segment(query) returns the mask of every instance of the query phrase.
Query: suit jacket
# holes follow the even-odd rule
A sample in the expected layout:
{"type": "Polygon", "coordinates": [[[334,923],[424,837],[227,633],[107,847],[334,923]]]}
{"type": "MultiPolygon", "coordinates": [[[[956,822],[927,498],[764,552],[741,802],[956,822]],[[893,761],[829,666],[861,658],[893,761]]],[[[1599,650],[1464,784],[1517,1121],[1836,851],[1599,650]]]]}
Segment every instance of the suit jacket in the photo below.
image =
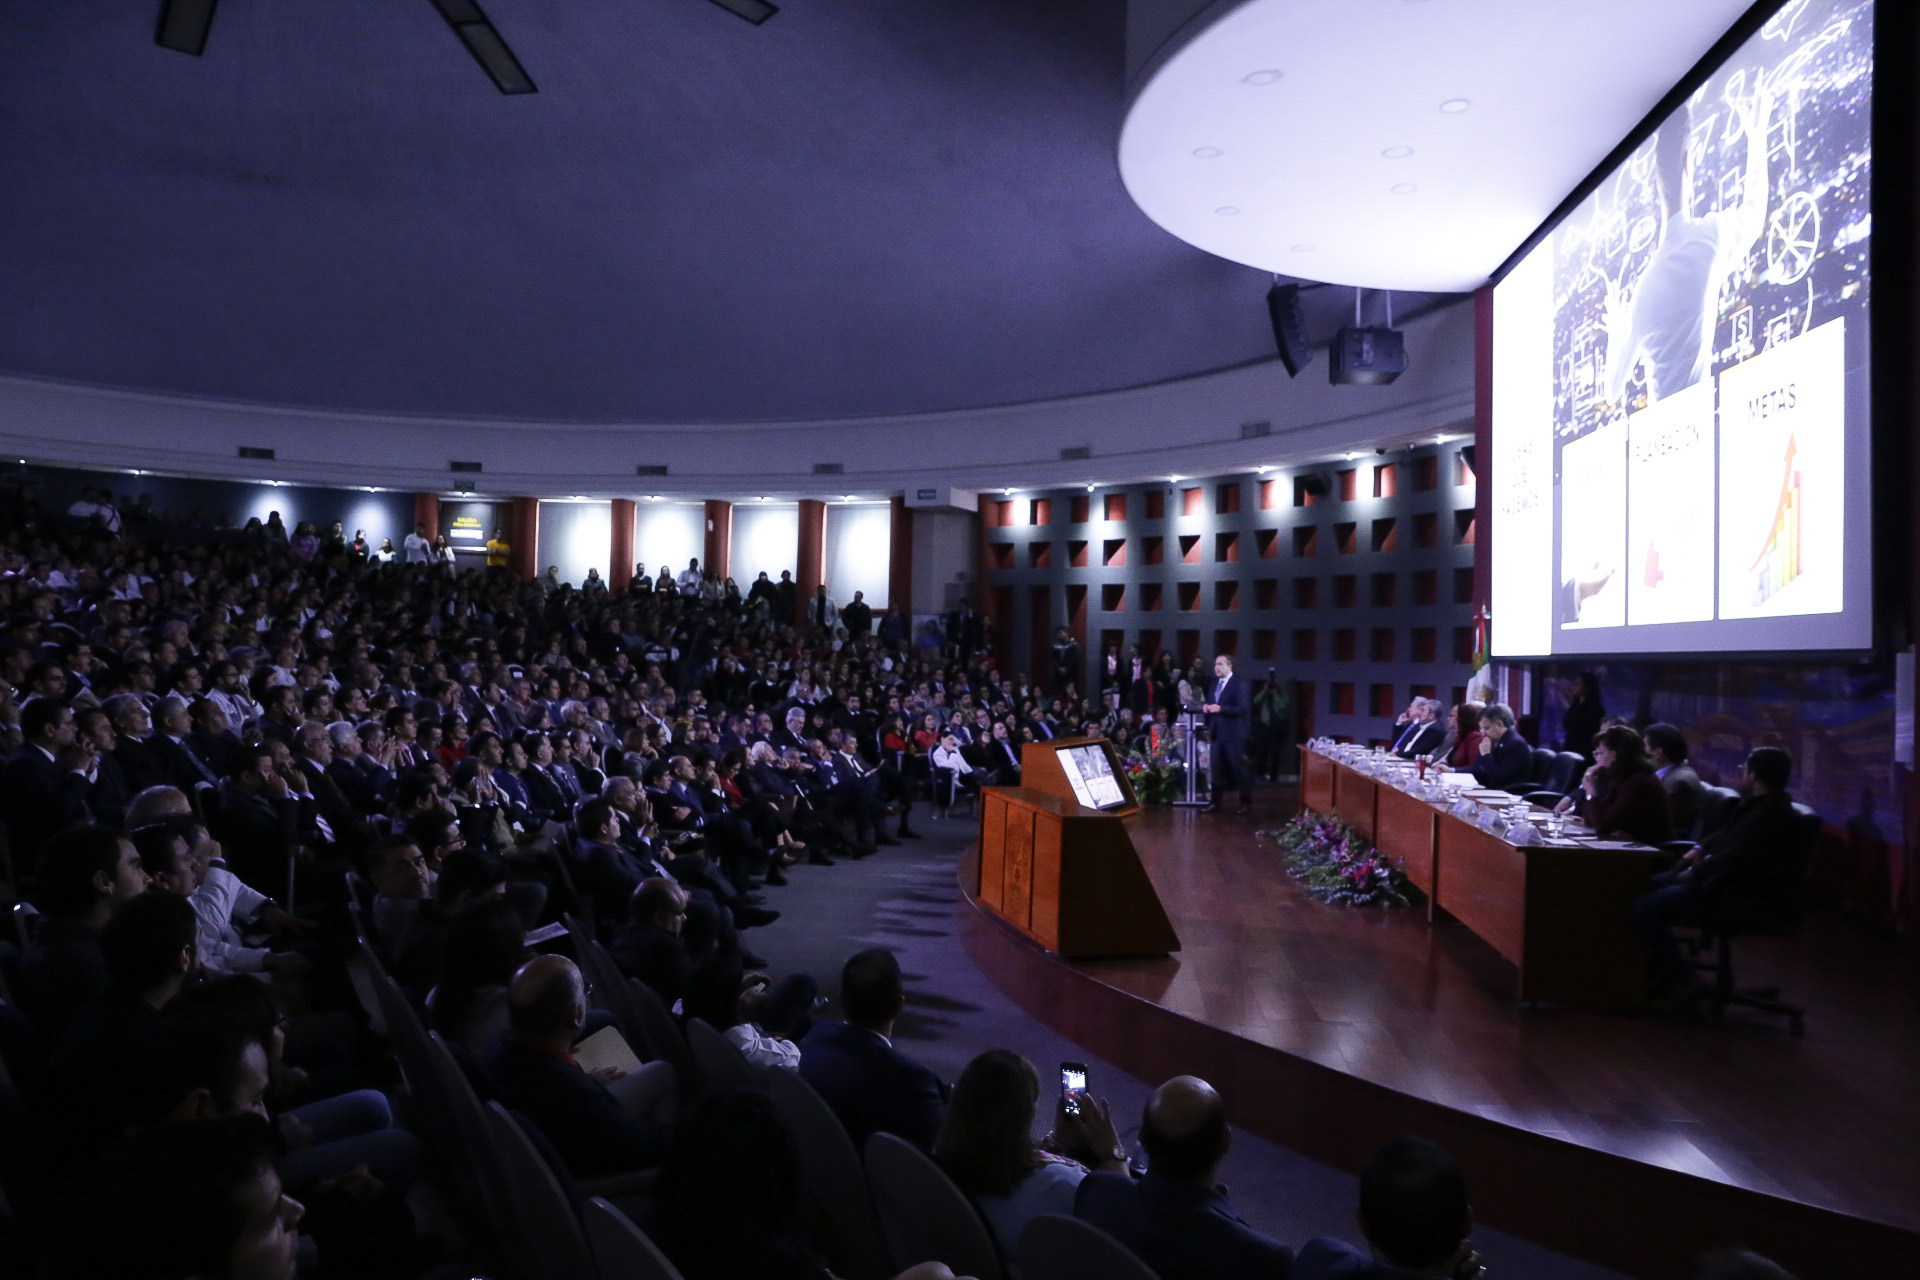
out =
{"type": "Polygon", "coordinates": [[[1411,726],[1403,727],[1396,739],[1393,754],[1408,760],[1431,753],[1440,747],[1446,736],[1446,729],[1436,720],[1427,723],[1415,729],[1411,726]]]}
{"type": "Polygon", "coordinates": [[[327,778],[357,813],[370,814],[378,812],[383,805],[374,774],[352,760],[337,757],[325,770],[327,778]]]}
{"type": "Polygon", "coordinates": [[[1527,782],[1532,766],[1532,748],[1515,729],[1509,729],[1490,750],[1473,764],[1471,771],[1482,787],[1510,790],[1527,782]]]}
{"type": "Polygon", "coordinates": [[[1163,1280],[1282,1280],[1289,1275],[1294,1255],[1289,1248],[1255,1230],[1233,1212],[1224,1189],[1204,1190],[1193,1184],[1158,1177],[1150,1170],[1139,1182],[1122,1173],[1092,1173],[1082,1182],[1076,1196],[1075,1216],[1109,1233],[1128,1247],[1163,1280]]]}
{"type": "Polygon", "coordinates": [[[145,741],[122,736],[118,738],[112,755],[118,763],[130,796],[153,786],[169,784],[170,780],[167,767],[156,744],[163,739],[160,735],[145,741]]]}
{"type": "Polygon", "coordinates": [[[270,897],[286,892],[289,851],[299,837],[301,813],[300,803],[291,797],[281,800],[247,796],[229,786],[222,788],[220,802],[211,822],[212,833],[222,846],[229,866],[242,881],[257,892],[270,897]]]}
{"type": "Polygon", "coordinates": [[[802,1046],[800,1075],[823,1097],[845,1126],[857,1150],[863,1150],[867,1138],[874,1132],[889,1132],[929,1152],[942,1118],[945,1089],[931,1069],[898,1051],[876,1033],[842,1022],[816,1021],[802,1046]]]}
{"type": "Polygon", "coordinates": [[[1235,671],[1226,680],[1223,687],[1218,678],[1209,689],[1203,701],[1216,703],[1220,708],[1219,712],[1208,716],[1207,723],[1213,741],[1231,747],[1243,746],[1247,735],[1248,725],[1248,682],[1244,676],[1235,671]]]}
{"type": "Polygon", "coordinates": [[[177,741],[162,734],[154,738],[157,753],[166,771],[165,781],[191,795],[195,787],[203,783],[217,785],[222,777],[192,744],[190,739],[177,741]]]}
{"type": "Polygon", "coordinates": [[[4,818],[17,871],[29,871],[36,867],[41,845],[54,833],[91,820],[86,797],[91,786],[83,775],[59,768],[39,747],[28,743],[15,750],[0,771],[0,815],[4,818]]]}
{"type": "Polygon", "coordinates": [[[1789,906],[1799,887],[1794,877],[1805,868],[1802,860],[1795,855],[1801,838],[1799,817],[1793,810],[1790,796],[1782,793],[1744,798],[1735,808],[1726,825],[1705,843],[1694,874],[1701,885],[1702,898],[1709,911],[1719,914],[1767,911],[1789,906]]]}
{"type": "Polygon", "coordinates": [[[681,935],[650,927],[623,924],[616,929],[609,950],[622,972],[639,980],[654,991],[668,1009],[683,997],[695,964],[681,935]]]}
{"type": "Polygon", "coordinates": [[[96,820],[110,826],[121,827],[132,793],[120,762],[113,753],[97,757],[95,778],[87,793],[87,807],[96,820]]]}
{"type": "Polygon", "coordinates": [[[1405,1280],[1409,1274],[1386,1264],[1375,1261],[1368,1252],[1333,1237],[1318,1237],[1307,1242],[1300,1248],[1292,1270],[1293,1280],[1405,1280]]]}
{"type": "Polygon", "coordinates": [[[1683,762],[1669,767],[1660,782],[1666,792],[1671,828],[1674,837],[1680,839],[1690,838],[1696,826],[1703,787],[1698,774],[1690,765],[1683,762]]]}
{"type": "Polygon", "coordinates": [[[579,888],[594,898],[603,914],[617,914],[623,911],[633,891],[642,881],[666,873],[657,863],[646,861],[618,845],[582,840],[577,847],[580,860],[579,888]]]}
{"type": "Polygon", "coordinates": [[[231,732],[218,735],[210,735],[197,730],[188,734],[187,741],[193,752],[206,766],[222,779],[229,775],[233,756],[239,745],[238,737],[231,732]]]}
{"type": "Polygon", "coordinates": [[[506,1104],[533,1120],[577,1178],[599,1177],[657,1165],[665,1149],[667,1134],[659,1125],[631,1117],[611,1093],[568,1057],[522,1046],[508,1037],[487,1064],[506,1104]]]}
{"type": "Polygon", "coordinates": [[[336,845],[344,849],[357,851],[371,843],[376,833],[330,772],[307,758],[296,758],[295,765],[306,777],[319,816],[324,819],[331,831],[336,845]]]}

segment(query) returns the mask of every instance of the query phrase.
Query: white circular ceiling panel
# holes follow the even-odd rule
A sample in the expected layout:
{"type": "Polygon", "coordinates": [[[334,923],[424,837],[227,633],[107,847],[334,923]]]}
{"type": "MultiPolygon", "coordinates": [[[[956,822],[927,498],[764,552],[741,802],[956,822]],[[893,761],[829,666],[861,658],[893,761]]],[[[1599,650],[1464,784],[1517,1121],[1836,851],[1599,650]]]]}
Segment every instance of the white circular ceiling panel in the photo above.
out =
{"type": "Polygon", "coordinates": [[[1326,0],[1246,0],[1211,20],[1197,19],[1159,51],[1138,81],[1121,131],[1118,167],[1131,196],[1149,217],[1177,237],[1218,256],[1274,272],[1346,285],[1424,291],[1463,291],[1477,287],[1699,60],[1748,7],[1748,0],[1326,0]]]}

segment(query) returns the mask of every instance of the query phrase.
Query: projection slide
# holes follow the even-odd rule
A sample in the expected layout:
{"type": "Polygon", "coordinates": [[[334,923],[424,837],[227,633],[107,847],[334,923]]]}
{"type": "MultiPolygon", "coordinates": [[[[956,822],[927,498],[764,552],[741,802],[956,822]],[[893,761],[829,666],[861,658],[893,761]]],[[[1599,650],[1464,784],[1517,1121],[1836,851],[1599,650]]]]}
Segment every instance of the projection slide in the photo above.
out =
{"type": "Polygon", "coordinates": [[[1869,649],[1872,645],[1870,339],[1874,0],[1787,0],[1505,274],[1493,291],[1492,651],[1501,656],[1869,649]]]}

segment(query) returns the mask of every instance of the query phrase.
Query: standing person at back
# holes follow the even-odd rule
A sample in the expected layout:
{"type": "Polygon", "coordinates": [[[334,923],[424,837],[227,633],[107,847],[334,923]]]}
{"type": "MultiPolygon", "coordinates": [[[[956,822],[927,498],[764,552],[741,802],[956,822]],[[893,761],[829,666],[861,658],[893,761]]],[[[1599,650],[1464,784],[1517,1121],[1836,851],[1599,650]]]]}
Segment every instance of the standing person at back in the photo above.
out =
{"type": "Polygon", "coordinates": [[[432,544],[426,533],[425,523],[416,523],[414,530],[403,541],[404,559],[405,564],[425,564],[431,561],[433,554],[432,544]]]}
{"type": "Polygon", "coordinates": [[[846,1022],[816,1022],[803,1044],[800,1073],[838,1115],[859,1150],[873,1132],[889,1132],[929,1152],[942,1118],[945,1088],[929,1067],[897,1051],[890,1038],[906,1002],[899,962],[889,950],[875,948],[855,954],[843,968],[841,1003],[846,1022]]]}
{"type": "Polygon", "coordinates": [[[1691,837],[1698,818],[1702,786],[1701,778],[1688,762],[1689,750],[1684,732],[1672,724],[1657,723],[1647,727],[1643,735],[1649,762],[1667,795],[1671,829],[1676,838],[1685,839],[1691,837]]]}
{"type": "Polygon", "coordinates": [[[1245,681],[1235,676],[1232,657],[1222,653],[1214,661],[1215,679],[1202,709],[1208,717],[1213,783],[1210,812],[1221,810],[1226,789],[1231,784],[1240,794],[1236,814],[1246,814],[1252,801],[1252,776],[1246,763],[1245,748],[1249,718],[1249,696],[1245,681]]]}

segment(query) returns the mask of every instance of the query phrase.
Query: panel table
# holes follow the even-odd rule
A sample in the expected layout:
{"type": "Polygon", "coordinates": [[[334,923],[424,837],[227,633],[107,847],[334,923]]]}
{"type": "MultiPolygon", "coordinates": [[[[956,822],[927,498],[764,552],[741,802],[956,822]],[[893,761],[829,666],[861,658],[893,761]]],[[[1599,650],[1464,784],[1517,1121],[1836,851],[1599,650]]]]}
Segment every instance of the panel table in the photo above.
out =
{"type": "Polygon", "coordinates": [[[1409,880],[1429,896],[1430,911],[1450,914],[1517,967],[1519,1001],[1614,1009],[1639,1003],[1645,995],[1644,954],[1630,923],[1629,906],[1647,888],[1649,873],[1663,855],[1652,848],[1602,848],[1585,845],[1515,845],[1467,820],[1362,773],[1344,763],[1310,750],[1303,751],[1303,801],[1309,809],[1338,815],[1389,857],[1402,862],[1409,880]],[[1327,781],[1305,785],[1323,774],[1327,781]]]}

